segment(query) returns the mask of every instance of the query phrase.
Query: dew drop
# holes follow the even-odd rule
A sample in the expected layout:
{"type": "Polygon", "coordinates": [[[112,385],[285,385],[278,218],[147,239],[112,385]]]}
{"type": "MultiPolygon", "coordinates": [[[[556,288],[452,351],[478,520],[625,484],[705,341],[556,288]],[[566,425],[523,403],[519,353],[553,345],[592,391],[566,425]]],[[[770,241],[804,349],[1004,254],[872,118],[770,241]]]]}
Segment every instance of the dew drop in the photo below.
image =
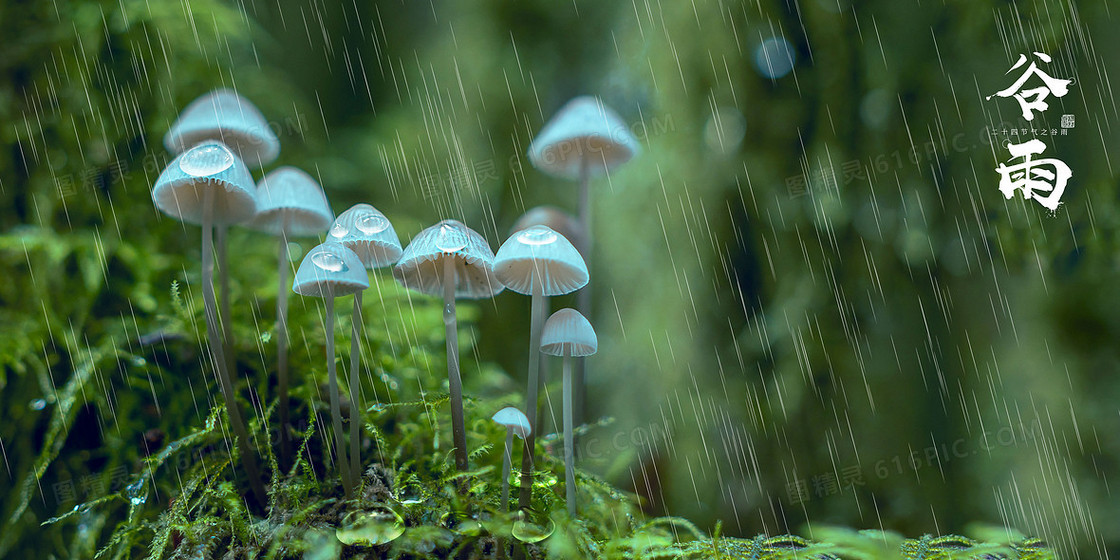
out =
{"type": "Polygon", "coordinates": [[[31,401],[29,405],[32,410],[39,411],[43,410],[46,406],[47,403],[45,399],[39,398],[40,399],[35,399],[31,401]]]}
{"type": "Polygon", "coordinates": [[[543,226],[535,226],[525,230],[518,235],[517,239],[523,244],[537,246],[550,244],[555,242],[558,238],[557,234],[551,230],[543,226]]]}
{"type": "Polygon", "coordinates": [[[125,491],[130,503],[135,506],[141,505],[146,502],[147,497],[143,492],[145,484],[143,478],[133,483],[126,486],[125,491]]]}
{"type": "Polygon", "coordinates": [[[512,529],[512,535],[519,540],[526,543],[537,543],[549,537],[555,529],[555,526],[551,519],[545,518],[543,524],[539,524],[524,520],[517,520],[512,529]]]}
{"type": "Polygon", "coordinates": [[[341,257],[333,253],[327,251],[323,251],[316,254],[311,257],[312,262],[318,267],[323,270],[331,272],[347,272],[349,268],[341,257]]]}
{"type": "Polygon", "coordinates": [[[386,230],[389,226],[389,222],[387,218],[377,213],[373,213],[356,219],[356,228],[364,233],[370,235],[379,233],[386,230]]]}
{"type": "Polygon", "coordinates": [[[336,529],[336,538],[344,544],[352,546],[376,546],[385,544],[394,540],[404,533],[405,529],[403,520],[400,515],[388,508],[382,508],[376,511],[352,513],[344,518],[342,526],[336,529]]]}
{"type": "Polygon", "coordinates": [[[456,252],[465,248],[467,244],[467,237],[463,231],[458,227],[450,224],[442,224],[437,234],[435,242],[436,247],[442,251],[448,253],[456,252]]]}
{"type": "Polygon", "coordinates": [[[342,239],[346,237],[349,233],[349,228],[345,225],[341,223],[337,223],[333,224],[329,232],[330,236],[337,239],[342,239]]]}
{"type": "Polygon", "coordinates": [[[209,144],[193,148],[183,155],[179,164],[181,170],[189,175],[197,177],[204,177],[213,175],[229,169],[234,163],[234,155],[227,147],[217,144],[209,144]]]}
{"type": "Polygon", "coordinates": [[[132,365],[139,367],[144,367],[147,363],[145,358],[138,356],[134,356],[131,361],[132,365]]]}

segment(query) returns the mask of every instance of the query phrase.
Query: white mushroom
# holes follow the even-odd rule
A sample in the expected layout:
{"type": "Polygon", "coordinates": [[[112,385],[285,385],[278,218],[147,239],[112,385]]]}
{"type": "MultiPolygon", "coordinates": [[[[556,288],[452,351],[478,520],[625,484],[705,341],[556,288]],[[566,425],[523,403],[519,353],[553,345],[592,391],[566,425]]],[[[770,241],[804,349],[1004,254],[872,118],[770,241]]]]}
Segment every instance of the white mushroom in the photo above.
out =
{"type": "Polygon", "coordinates": [[[277,300],[278,334],[277,338],[280,445],[281,464],[286,468],[291,459],[291,438],[289,432],[289,385],[287,343],[287,277],[291,266],[288,255],[288,237],[293,236],[316,236],[326,231],[334,217],[322,188],[312,177],[300,169],[285,166],[272,171],[261,180],[257,188],[257,213],[251,225],[256,229],[279,236],[278,264],[279,287],[277,300]]]}
{"type": "Polygon", "coordinates": [[[503,511],[508,511],[509,489],[509,479],[513,462],[511,458],[513,439],[515,435],[525,440],[531,433],[532,429],[529,420],[519,409],[511,406],[502,409],[493,415],[492,420],[507,429],[507,434],[505,440],[503,459],[502,490],[501,507],[503,511]]]}
{"type": "Polygon", "coordinates": [[[154,204],[163,212],[184,222],[198,224],[202,226],[202,283],[208,340],[215,369],[248,477],[256,499],[264,505],[266,496],[250,438],[236,402],[234,388],[229,374],[223,346],[219,339],[219,328],[213,281],[213,231],[215,223],[225,225],[246,221],[256,213],[255,186],[246,166],[228,147],[219,142],[205,142],[188,150],[173,159],[156,180],[152,193],[154,204]]]}
{"type": "Polygon", "coordinates": [[[577,513],[574,459],[572,383],[571,358],[587,356],[596,353],[598,344],[596,333],[586,318],[575,309],[565,308],[554,313],[546,322],[542,333],[541,352],[550,355],[563,357],[564,454],[566,481],[566,493],[569,513],[573,518],[577,513]]]}
{"type": "MultiPolygon", "coordinates": [[[[385,215],[369,204],[357,204],[339,215],[330,228],[328,235],[329,240],[338,242],[355,252],[366,268],[371,270],[392,265],[401,257],[403,251],[397,234],[385,215]]],[[[349,378],[349,389],[351,397],[350,456],[352,472],[361,474],[362,470],[359,456],[361,423],[359,411],[364,409],[360,395],[360,384],[358,375],[360,351],[359,340],[359,326],[363,324],[361,316],[363,291],[355,292],[352,318],[351,363],[349,378]]]]}
{"type": "Polygon", "coordinates": [[[411,240],[393,271],[394,277],[405,287],[431,295],[443,295],[448,373],[456,467],[461,471],[468,470],[468,464],[462,403],[462,392],[459,367],[456,307],[456,297],[479,298],[493,297],[504,288],[493,272],[494,256],[484,238],[460,222],[453,220],[445,220],[424,230],[411,240]]]}
{"type": "Polygon", "coordinates": [[[307,253],[296,272],[292,289],[299,295],[324,298],[326,306],[326,323],[325,327],[327,347],[326,351],[335,448],[347,498],[352,498],[358,473],[354,473],[346,456],[345,442],[343,437],[340,398],[335,366],[334,333],[334,298],[356,293],[368,288],[368,278],[360,259],[353,251],[338,243],[326,242],[314,248],[307,253]]]}

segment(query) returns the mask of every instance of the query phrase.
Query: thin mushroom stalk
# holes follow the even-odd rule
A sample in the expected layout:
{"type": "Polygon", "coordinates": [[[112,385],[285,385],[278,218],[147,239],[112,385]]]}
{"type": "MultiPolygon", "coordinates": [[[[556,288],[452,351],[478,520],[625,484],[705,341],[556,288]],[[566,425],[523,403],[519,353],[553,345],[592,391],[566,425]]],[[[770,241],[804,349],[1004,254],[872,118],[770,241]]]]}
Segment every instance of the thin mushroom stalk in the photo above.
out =
{"type": "MultiPolygon", "coordinates": [[[[545,301],[541,282],[534,282],[531,303],[530,356],[528,378],[528,386],[526,400],[526,415],[532,422],[536,422],[538,416],[537,405],[539,390],[539,375],[541,332],[545,311],[544,307],[545,301]]],[[[534,456],[536,433],[531,433],[524,439],[525,447],[522,457],[522,463],[521,484],[519,490],[519,508],[527,509],[531,506],[534,456]]]]}
{"type": "MultiPolygon", "coordinates": [[[[580,160],[580,174],[579,217],[583,230],[580,241],[582,245],[581,252],[588,264],[589,275],[591,270],[592,234],[592,217],[590,187],[590,160],[585,154],[580,160]]],[[[576,360],[572,413],[581,421],[584,413],[587,375],[585,359],[581,358],[576,360]]],[[[577,310],[586,317],[591,317],[592,291],[590,283],[577,294],[577,310]]]]}
{"type": "Polygon", "coordinates": [[[510,488],[509,478],[512,470],[512,451],[514,434],[512,428],[507,428],[507,434],[504,443],[501,503],[501,511],[508,511],[510,488]]]}
{"type": "Polygon", "coordinates": [[[571,517],[576,517],[576,493],[574,463],[573,415],[574,414],[572,398],[572,357],[570,351],[565,351],[563,358],[563,395],[564,417],[563,425],[564,435],[564,451],[566,490],[566,496],[569,513],[571,517]]]}
{"type": "Polygon", "coordinates": [[[279,235],[278,268],[278,275],[279,281],[277,303],[277,315],[278,319],[277,330],[278,374],[278,415],[280,432],[279,437],[281,464],[286,465],[291,464],[291,439],[289,431],[290,420],[288,360],[287,294],[288,272],[290,265],[288,261],[288,243],[286,234],[279,235]]]}
{"type": "MultiPolygon", "coordinates": [[[[400,258],[402,251],[398,237],[387,217],[369,204],[360,203],[346,210],[335,219],[328,232],[328,238],[352,251],[359,259],[364,268],[371,270],[393,264],[400,258]]],[[[362,474],[360,451],[362,428],[361,413],[365,408],[361,394],[360,372],[361,366],[361,352],[360,339],[364,330],[363,309],[363,290],[356,291],[352,319],[351,353],[349,390],[352,402],[350,422],[350,457],[353,476],[360,482],[362,474]]]]}
{"type": "Polygon", "coordinates": [[[220,301],[220,317],[223,333],[224,350],[228,366],[231,370],[236,371],[236,360],[233,353],[232,318],[230,307],[229,282],[227,251],[227,240],[228,225],[216,225],[215,230],[215,240],[217,247],[217,266],[219,273],[219,283],[221,292],[220,301]]]}
{"type": "Polygon", "coordinates": [[[354,486],[350,465],[348,461],[343,431],[339,387],[336,374],[334,334],[334,297],[327,297],[325,302],[326,310],[326,349],[329,385],[336,460],[340,468],[346,498],[350,500],[353,496],[354,486]]]}
{"type": "Polygon", "coordinates": [[[258,210],[250,227],[278,236],[277,256],[278,286],[277,303],[277,369],[280,464],[282,468],[289,468],[292,463],[292,443],[290,429],[290,382],[288,358],[289,337],[287,319],[288,312],[287,285],[291,265],[288,254],[288,244],[291,237],[319,235],[328,228],[333,218],[325,193],[316,181],[304,171],[290,166],[282,166],[265,175],[260,182],[257,189],[258,210]]]}
{"type": "Polygon", "coordinates": [[[456,284],[454,259],[449,258],[444,260],[444,267],[443,320],[446,332],[446,345],[449,387],[452,413],[452,426],[455,454],[456,468],[461,472],[468,471],[468,462],[465,432],[465,425],[462,401],[462,391],[459,367],[459,351],[458,346],[455,289],[456,284]]]}
{"type": "Polygon", "coordinates": [[[213,190],[207,189],[204,194],[202,228],[202,284],[208,340],[213,356],[213,361],[218,374],[220,386],[230,419],[230,423],[236,437],[238,446],[254,497],[262,504],[266,503],[266,495],[256,461],[256,457],[247,429],[237,406],[233,386],[228,373],[217,321],[217,307],[213,284],[213,272],[214,268],[212,215],[213,205],[213,190]]]}
{"type": "Polygon", "coordinates": [[[352,478],[359,479],[362,475],[360,456],[360,438],[362,427],[360,411],[365,409],[360,394],[360,378],[359,374],[360,360],[360,346],[359,339],[363,324],[362,315],[362,304],[363,292],[359,291],[354,294],[354,304],[352,316],[351,357],[349,376],[349,389],[351,401],[350,414],[350,464],[352,478]]]}

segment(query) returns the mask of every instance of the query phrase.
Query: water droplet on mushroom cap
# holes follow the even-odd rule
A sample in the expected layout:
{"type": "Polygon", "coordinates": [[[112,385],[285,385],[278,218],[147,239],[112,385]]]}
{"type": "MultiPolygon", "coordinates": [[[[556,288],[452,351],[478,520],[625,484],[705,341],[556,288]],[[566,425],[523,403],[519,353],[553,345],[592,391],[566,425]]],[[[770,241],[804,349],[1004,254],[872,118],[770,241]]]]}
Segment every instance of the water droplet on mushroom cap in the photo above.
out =
{"type": "Polygon", "coordinates": [[[336,222],[332,226],[329,232],[330,236],[336,239],[342,239],[346,237],[350,231],[346,225],[336,222]]]}
{"type": "Polygon", "coordinates": [[[557,234],[548,228],[541,226],[534,226],[518,234],[518,240],[524,244],[538,246],[551,244],[556,242],[558,238],[557,234]]]}
{"type": "Polygon", "coordinates": [[[326,251],[322,251],[311,256],[312,262],[318,267],[323,270],[331,272],[344,272],[350,269],[341,257],[333,253],[326,251]]]}
{"type": "Polygon", "coordinates": [[[234,155],[228,148],[219,144],[208,144],[193,148],[183,155],[179,162],[180,169],[186,174],[196,177],[204,177],[217,174],[230,168],[234,163],[234,155]]]}
{"type": "Polygon", "coordinates": [[[388,228],[391,223],[383,215],[377,214],[372,214],[362,217],[357,220],[355,224],[358,230],[370,235],[382,232],[388,228]]]}
{"type": "Polygon", "coordinates": [[[435,240],[435,244],[437,248],[444,252],[449,253],[460,251],[466,247],[468,243],[468,239],[466,234],[458,228],[451,224],[442,224],[438,232],[435,240]]]}

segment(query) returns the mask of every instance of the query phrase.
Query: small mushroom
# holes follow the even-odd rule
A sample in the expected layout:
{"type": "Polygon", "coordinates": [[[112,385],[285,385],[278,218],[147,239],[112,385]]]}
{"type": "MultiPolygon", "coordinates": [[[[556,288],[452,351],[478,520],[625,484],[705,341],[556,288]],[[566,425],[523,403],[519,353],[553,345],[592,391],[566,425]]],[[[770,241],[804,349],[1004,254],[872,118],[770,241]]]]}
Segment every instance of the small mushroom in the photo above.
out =
{"type": "Polygon", "coordinates": [[[448,373],[456,467],[461,471],[468,471],[468,462],[462,404],[462,392],[459,368],[456,308],[456,297],[463,297],[477,299],[493,297],[504,288],[493,272],[494,255],[485,239],[476,232],[456,220],[444,220],[422,231],[411,240],[393,271],[394,277],[405,287],[431,295],[443,295],[448,373]]]}
{"type": "Polygon", "coordinates": [[[183,222],[200,224],[202,228],[202,284],[208,340],[222,393],[253,493],[258,501],[264,505],[266,496],[250,438],[236,402],[234,389],[220,339],[213,281],[213,229],[215,224],[225,225],[242,222],[251,218],[256,212],[255,187],[251,175],[243,162],[224,144],[212,141],[200,144],[175,157],[157,179],[152,191],[153,202],[162,212],[183,222]]]}
{"type": "Polygon", "coordinates": [[[316,236],[322,234],[330,226],[333,216],[323,189],[310,175],[297,168],[285,166],[270,172],[257,185],[257,213],[251,225],[255,229],[275,235],[279,238],[278,265],[279,290],[277,300],[278,334],[277,338],[280,441],[280,455],[283,466],[291,463],[291,440],[289,432],[289,385],[287,343],[287,279],[291,265],[288,254],[288,237],[293,236],[316,236]]]}
{"type": "Polygon", "coordinates": [[[580,182],[579,217],[587,231],[586,241],[590,243],[590,207],[589,184],[591,177],[605,174],[640,153],[640,145],[622,119],[596,97],[582,96],[571,100],[555,114],[532,141],[528,154],[531,163],[538,169],[548,174],[565,179],[574,179],[580,182]]]}
{"type": "Polygon", "coordinates": [[[512,467],[511,455],[514,435],[524,439],[532,432],[531,424],[525,414],[515,407],[510,406],[502,409],[493,415],[492,420],[507,429],[504,448],[503,460],[501,506],[502,511],[508,511],[509,491],[509,479],[512,467]]]}
{"type": "Polygon", "coordinates": [[[563,357],[564,454],[566,479],[566,493],[569,513],[573,518],[576,514],[576,492],[574,470],[574,456],[572,382],[571,358],[587,356],[596,353],[598,344],[596,333],[586,318],[575,309],[565,308],[554,313],[546,322],[542,333],[541,352],[550,355],[563,357]]]}
{"type": "Polygon", "coordinates": [[[360,258],[352,251],[343,245],[335,242],[326,242],[310,250],[299,265],[294,278],[293,291],[303,296],[319,297],[325,299],[326,315],[326,350],[335,450],[347,498],[353,498],[356,478],[361,473],[354,473],[347,459],[343,432],[339,390],[335,365],[334,330],[334,298],[357,293],[369,287],[368,278],[360,258]]]}
{"type": "MultiPolygon", "coordinates": [[[[279,152],[279,142],[260,112],[251,102],[230,89],[216,89],[198,98],[186,107],[164,137],[164,146],[173,154],[178,154],[200,143],[207,141],[221,141],[250,166],[259,168],[275,160],[279,152]]],[[[232,356],[232,334],[227,253],[227,224],[215,223],[215,241],[217,248],[217,263],[221,289],[220,314],[225,342],[224,348],[229,367],[236,363],[232,356]]]]}
{"type": "Polygon", "coordinates": [[[244,161],[255,168],[260,168],[274,161],[279,154],[280,142],[259,110],[249,101],[231,89],[222,88],[211,91],[196,99],[186,107],[166,134],[163,140],[168,151],[177,154],[207,140],[220,140],[244,161]]]}
{"type": "MultiPolygon", "coordinates": [[[[330,228],[327,239],[340,243],[356,253],[366,269],[372,270],[392,265],[400,259],[403,251],[397,234],[385,215],[369,204],[357,204],[339,215],[330,228]]],[[[360,385],[358,372],[360,355],[359,338],[363,291],[355,292],[354,306],[352,318],[351,359],[349,387],[351,397],[350,456],[352,472],[361,473],[359,455],[361,423],[359,410],[364,410],[360,396],[360,385]]]]}
{"type": "MultiPolygon", "coordinates": [[[[512,235],[500,248],[494,260],[494,274],[508,288],[516,292],[532,296],[530,335],[530,354],[526,414],[535,425],[537,421],[537,404],[539,388],[539,372],[541,333],[545,311],[543,297],[567,294],[583,287],[588,283],[589,277],[586,265],[579,253],[566,238],[546,226],[537,225],[512,235]]],[[[535,435],[531,434],[525,441],[527,453],[523,453],[519,508],[530,508],[535,435]]]]}

